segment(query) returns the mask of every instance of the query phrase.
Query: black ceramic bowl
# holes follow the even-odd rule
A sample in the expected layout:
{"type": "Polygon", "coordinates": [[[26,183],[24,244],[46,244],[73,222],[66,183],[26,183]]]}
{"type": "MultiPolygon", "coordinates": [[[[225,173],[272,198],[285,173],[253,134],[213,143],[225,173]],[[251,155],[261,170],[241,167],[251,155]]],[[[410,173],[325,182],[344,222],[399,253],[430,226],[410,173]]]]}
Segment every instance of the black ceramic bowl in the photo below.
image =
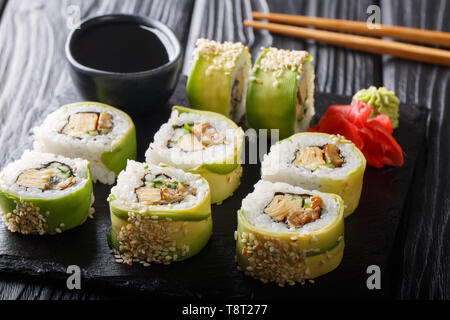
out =
{"type": "Polygon", "coordinates": [[[72,30],[67,40],[65,51],[71,67],[71,74],[74,84],[86,100],[97,101],[117,107],[127,112],[137,114],[150,114],[154,108],[164,106],[175,89],[178,79],[182,62],[182,50],[178,40],[170,28],[157,20],[133,15],[115,14],[95,17],[82,22],[79,29],[72,30]],[[157,31],[160,36],[164,37],[163,42],[168,55],[168,63],[150,70],[129,73],[105,71],[89,67],[76,60],[73,54],[74,44],[79,36],[88,28],[111,22],[128,23],[137,23],[157,31]]]}

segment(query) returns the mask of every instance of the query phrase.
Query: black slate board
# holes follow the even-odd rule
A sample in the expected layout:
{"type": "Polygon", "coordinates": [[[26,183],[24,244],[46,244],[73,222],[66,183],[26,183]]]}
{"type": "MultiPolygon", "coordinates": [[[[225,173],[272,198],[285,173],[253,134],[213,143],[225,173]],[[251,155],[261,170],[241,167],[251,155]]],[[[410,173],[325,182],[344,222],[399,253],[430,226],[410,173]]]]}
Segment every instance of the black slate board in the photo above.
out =
{"type": "MultiPolygon", "coordinates": [[[[232,197],[219,206],[213,206],[214,231],[210,242],[200,254],[186,261],[166,266],[152,265],[149,269],[138,265],[131,267],[114,263],[114,257],[110,254],[106,238],[110,225],[108,207],[106,200],[110,186],[95,185],[95,219],[73,230],[58,236],[30,237],[10,233],[2,223],[0,227],[0,271],[26,276],[40,276],[55,279],[65,287],[67,265],[79,265],[83,271],[82,287],[90,287],[121,288],[127,292],[143,292],[155,297],[174,297],[230,299],[237,298],[277,299],[356,298],[384,298],[393,296],[390,278],[394,275],[391,254],[399,224],[419,153],[423,151],[428,112],[425,108],[409,105],[401,105],[400,129],[396,130],[395,137],[406,153],[406,162],[402,168],[389,168],[377,169],[368,167],[365,175],[363,192],[358,210],[346,220],[346,246],[343,261],[337,270],[316,280],[315,284],[283,288],[272,284],[266,285],[245,276],[237,270],[234,260],[235,246],[233,235],[236,225],[235,215],[241,201],[253,188],[259,177],[259,165],[245,165],[241,186],[232,197]],[[367,277],[366,270],[369,265],[377,265],[381,267],[382,290],[368,290],[366,284],[367,277]]],[[[145,151],[159,127],[169,117],[170,109],[167,105],[145,117],[134,117],[138,135],[138,156],[142,162],[145,151]]],[[[316,108],[319,116],[332,104],[347,104],[351,98],[329,94],[316,93],[316,108]]],[[[179,104],[186,105],[185,90],[185,80],[183,76],[169,105],[179,104]]],[[[68,94],[55,97],[53,104],[59,105],[76,101],[72,90],[66,90],[68,94]]]]}

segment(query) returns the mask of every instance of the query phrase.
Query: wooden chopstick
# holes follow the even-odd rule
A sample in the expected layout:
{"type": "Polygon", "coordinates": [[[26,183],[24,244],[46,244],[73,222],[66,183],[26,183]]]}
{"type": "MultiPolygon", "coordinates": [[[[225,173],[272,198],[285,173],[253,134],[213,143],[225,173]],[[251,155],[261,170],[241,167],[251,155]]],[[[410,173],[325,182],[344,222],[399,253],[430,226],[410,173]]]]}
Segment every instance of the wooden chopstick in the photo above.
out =
{"type": "Polygon", "coordinates": [[[345,34],[341,33],[311,29],[307,28],[279,24],[245,20],[243,26],[259,29],[264,29],[275,33],[307,39],[312,39],[318,41],[371,53],[392,55],[391,56],[417,61],[450,66],[450,51],[405,43],[381,40],[375,38],[345,34]]]}
{"type": "Polygon", "coordinates": [[[300,26],[309,26],[331,30],[363,34],[372,36],[387,37],[406,41],[423,43],[433,45],[450,47],[450,33],[437,31],[397,26],[393,26],[377,24],[377,28],[369,29],[366,22],[315,17],[311,17],[299,15],[282,14],[274,13],[252,12],[253,19],[263,19],[274,22],[300,26]]]}

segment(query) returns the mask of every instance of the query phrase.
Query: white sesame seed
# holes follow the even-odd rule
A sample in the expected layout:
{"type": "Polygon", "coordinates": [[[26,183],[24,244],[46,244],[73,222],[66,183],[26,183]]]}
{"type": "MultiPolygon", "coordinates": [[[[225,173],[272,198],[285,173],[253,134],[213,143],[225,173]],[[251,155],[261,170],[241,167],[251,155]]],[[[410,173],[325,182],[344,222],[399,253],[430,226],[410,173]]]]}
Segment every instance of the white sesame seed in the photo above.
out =
{"type": "Polygon", "coordinates": [[[196,47],[193,53],[194,60],[200,57],[206,60],[211,62],[213,64],[206,70],[206,75],[210,74],[212,70],[223,70],[225,74],[231,74],[235,67],[237,61],[239,57],[243,51],[248,49],[241,44],[243,43],[236,43],[228,42],[220,43],[212,40],[204,39],[198,39],[196,43],[196,47]]]}
{"type": "Polygon", "coordinates": [[[309,53],[305,51],[285,50],[271,47],[267,49],[266,48],[262,48],[264,52],[261,59],[260,58],[259,64],[255,65],[255,68],[260,68],[265,71],[276,71],[275,77],[279,78],[284,70],[297,70],[301,71],[302,66],[309,56],[309,53]]]}

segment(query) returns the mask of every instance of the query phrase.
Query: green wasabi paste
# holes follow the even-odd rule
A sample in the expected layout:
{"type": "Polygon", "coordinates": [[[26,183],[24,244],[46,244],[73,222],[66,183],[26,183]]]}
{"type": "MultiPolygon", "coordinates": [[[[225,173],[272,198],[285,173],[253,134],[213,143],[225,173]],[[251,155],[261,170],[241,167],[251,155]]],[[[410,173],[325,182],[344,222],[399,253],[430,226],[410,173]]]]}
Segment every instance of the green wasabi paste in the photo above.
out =
{"type": "Polygon", "coordinates": [[[385,114],[389,116],[393,126],[393,128],[397,128],[399,124],[399,107],[400,101],[393,91],[389,91],[384,87],[377,88],[374,86],[369,87],[371,88],[360,90],[353,98],[354,100],[358,100],[368,104],[372,110],[371,118],[375,117],[381,114],[385,114]]]}

